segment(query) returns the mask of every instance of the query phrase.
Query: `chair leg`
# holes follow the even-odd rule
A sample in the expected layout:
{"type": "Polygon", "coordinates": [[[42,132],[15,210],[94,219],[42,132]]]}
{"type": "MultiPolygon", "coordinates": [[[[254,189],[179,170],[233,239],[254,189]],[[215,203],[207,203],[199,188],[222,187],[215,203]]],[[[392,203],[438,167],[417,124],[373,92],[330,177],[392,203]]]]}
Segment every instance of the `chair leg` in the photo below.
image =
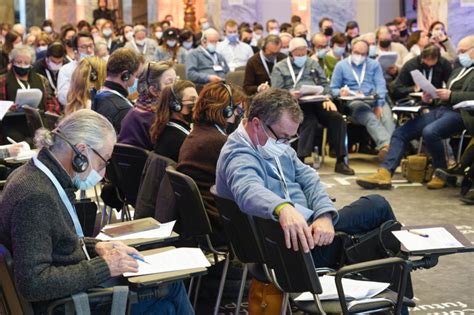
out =
{"type": "Polygon", "coordinates": [[[243,296],[244,291],[245,289],[245,285],[247,277],[248,269],[248,264],[244,264],[241,283],[239,291],[238,297],[235,314],[238,315],[239,315],[240,311],[241,304],[243,296]]]}
{"type": "Polygon", "coordinates": [[[289,294],[285,292],[283,295],[282,304],[280,312],[280,315],[285,315],[287,311],[288,306],[289,294]]]}
{"type": "Polygon", "coordinates": [[[199,276],[197,282],[194,294],[193,306],[196,311],[198,297],[199,295],[200,286],[202,277],[203,276],[199,276]]]}
{"type": "Polygon", "coordinates": [[[192,277],[190,280],[187,294],[189,299],[191,298],[192,289],[194,282],[195,277],[192,277]]]}
{"type": "Polygon", "coordinates": [[[97,184],[95,187],[94,185],[95,199],[96,197],[97,206],[100,207],[100,200],[97,189],[97,184]]]}
{"type": "Polygon", "coordinates": [[[219,310],[221,300],[224,288],[226,277],[229,266],[230,260],[229,253],[226,253],[226,257],[224,266],[221,278],[219,287],[218,294],[214,311],[214,315],[217,315],[219,310]]]}
{"type": "Polygon", "coordinates": [[[327,128],[323,128],[322,140],[321,155],[321,164],[323,164],[325,160],[326,153],[327,137],[327,128]]]}
{"type": "Polygon", "coordinates": [[[317,309],[321,315],[326,315],[326,314],[320,300],[318,295],[317,294],[313,294],[314,299],[314,303],[315,303],[317,309]]]}
{"type": "Polygon", "coordinates": [[[456,160],[457,163],[460,163],[462,153],[462,149],[466,132],[467,131],[465,128],[461,134],[459,143],[457,155],[456,160]]]}

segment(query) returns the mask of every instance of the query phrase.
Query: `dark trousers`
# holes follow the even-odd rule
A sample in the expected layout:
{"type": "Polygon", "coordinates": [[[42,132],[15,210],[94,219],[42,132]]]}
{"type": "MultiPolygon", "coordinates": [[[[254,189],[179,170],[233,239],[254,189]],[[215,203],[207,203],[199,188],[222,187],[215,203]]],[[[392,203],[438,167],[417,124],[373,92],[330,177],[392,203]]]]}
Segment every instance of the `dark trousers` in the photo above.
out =
{"type": "Polygon", "coordinates": [[[345,142],[347,131],[347,126],[342,115],[338,112],[327,111],[323,107],[321,103],[300,104],[304,114],[304,119],[299,130],[299,138],[297,148],[297,153],[298,157],[303,158],[309,156],[313,150],[315,145],[315,140],[318,135],[319,127],[320,124],[328,129],[328,141],[331,148],[335,150],[336,156],[337,158],[341,158],[347,155],[345,142]]]}

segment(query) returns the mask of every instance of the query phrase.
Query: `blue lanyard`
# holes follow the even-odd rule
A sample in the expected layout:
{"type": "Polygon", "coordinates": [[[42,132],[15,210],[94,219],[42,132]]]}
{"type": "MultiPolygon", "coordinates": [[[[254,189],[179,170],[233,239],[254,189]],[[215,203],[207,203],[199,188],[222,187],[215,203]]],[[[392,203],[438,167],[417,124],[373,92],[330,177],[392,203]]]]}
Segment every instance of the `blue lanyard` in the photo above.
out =
{"type": "Polygon", "coordinates": [[[41,161],[36,158],[38,157],[33,157],[33,161],[36,167],[42,171],[51,181],[55,187],[63,203],[66,207],[72,220],[77,234],[80,239],[84,238],[84,234],[76,212],[74,207],[68,198],[65,191],[56,178],[52,173],[41,161]]]}

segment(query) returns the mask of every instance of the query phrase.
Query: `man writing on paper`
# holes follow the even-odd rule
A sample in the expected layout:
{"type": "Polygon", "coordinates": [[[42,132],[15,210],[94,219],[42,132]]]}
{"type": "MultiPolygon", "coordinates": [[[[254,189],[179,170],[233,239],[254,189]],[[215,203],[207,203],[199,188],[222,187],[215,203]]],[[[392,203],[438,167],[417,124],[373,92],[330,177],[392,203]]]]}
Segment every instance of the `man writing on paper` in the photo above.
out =
{"type": "Polygon", "coordinates": [[[352,41],[352,55],[337,63],[333,73],[331,83],[332,95],[337,96],[376,97],[375,99],[356,99],[347,101],[346,106],[350,115],[360,124],[364,125],[375,143],[381,159],[388,150],[388,146],[391,135],[395,128],[395,125],[390,107],[385,101],[385,97],[387,93],[386,84],[380,64],[376,61],[368,57],[369,49],[369,43],[363,39],[357,38],[352,41]]]}
{"type": "MultiPolygon", "coordinates": [[[[458,47],[459,59],[461,67],[454,69],[447,83],[447,88],[436,89],[438,99],[434,99],[425,92],[422,100],[430,105],[430,112],[415,118],[395,130],[390,142],[390,148],[378,170],[375,174],[358,178],[357,182],[361,187],[369,189],[376,188],[387,189],[391,187],[391,178],[403,157],[405,149],[409,142],[422,136],[426,148],[432,159],[433,168],[447,168],[445,149],[442,140],[448,138],[454,134],[462,132],[465,128],[463,121],[459,112],[451,109],[451,107],[462,101],[474,99],[474,36],[467,36],[459,42],[458,47]]],[[[438,189],[444,187],[446,183],[434,175],[432,179],[426,186],[430,189],[438,189]]]]}
{"type": "MultiPolygon", "coordinates": [[[[126,272],[138,272],[138,262],[129,255],[140,255],[136,250],[119,242],[104,242],[84,236],[80,223],[73,205],[76,191],[93,188],[103,177],[116,140],[114,128],[106,118],[90,110],[84,109],[73,113],[62,120],[53,132],[41,128],[37,133],[35,140],[40,151],[37,156],[14,171],[10,176],[0,198],[0,242],[10,250],[14,259],[14,274],[18,291],[24,298],[33,303],[35,313],[45,312],[49,301],[86,291],[95,287],[121,283],[119,276],[126,272]]],[[[164,287],[161,296],[132,305],[132,313],[175,314],[194,314],[182,282],[177,282],[164,287]]],[[[105,311],[92,308],[92,313],[96,314],[105,311]]]]}
{"type": "MultiPolygon", "coordinates": [[[[314,147],[314,140],[317,135],[318,127],[318,122],[322,124],[328,128],[329,141],[330,145],[334,150],[337,158],[335,172],[347,175],[353,175],[354,171],[345,163],[347,152],[345,144],[347,126],[341,114],[337,112],[337,108],[328,96],[327,100],[309,102],[301,105],[304,113],[304,120],[299,131],[300,135],[297,151],[298,156],[301,160],[310,155],[314,147]]],[[[327,95],[330,94],[329,85],[324,72],[316,60],[307,57],[308,48],[306,40],[302,38],[295,38],[290,41],[290,56],[277,63],[274,68],[271,75],[272,87],[289,90],[294,97],[300,98],[300,90],[304,85],[315,86],[322,86],[324,89],[323,94],[327,95]]]]}

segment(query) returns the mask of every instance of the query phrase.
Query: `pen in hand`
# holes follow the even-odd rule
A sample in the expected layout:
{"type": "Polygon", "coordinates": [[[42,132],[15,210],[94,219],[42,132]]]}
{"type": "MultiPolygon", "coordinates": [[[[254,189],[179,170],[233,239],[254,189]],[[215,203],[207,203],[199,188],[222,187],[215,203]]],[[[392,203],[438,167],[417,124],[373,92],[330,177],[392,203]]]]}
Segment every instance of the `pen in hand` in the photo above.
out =
{"type": "Polygon", "coordinates": [[[11,138],[10,137],[6,137],[7,140],[12,144],[17,144],[17,142],[11,138]]]}
{"type": "Polygon", "coordinates": [[[129,256],[135,259],[144,263],[150,264],[150,263],[144,260],[145,259],[136,254],[129,254],[129,256]]]}
{"type": "Polygon", "coordinates": [[[417,231],[413,230],[407,230],[407,232],[420,236],[426,238],[430,237],[429,236],[428,234],[421,233],[417,231]]]}

